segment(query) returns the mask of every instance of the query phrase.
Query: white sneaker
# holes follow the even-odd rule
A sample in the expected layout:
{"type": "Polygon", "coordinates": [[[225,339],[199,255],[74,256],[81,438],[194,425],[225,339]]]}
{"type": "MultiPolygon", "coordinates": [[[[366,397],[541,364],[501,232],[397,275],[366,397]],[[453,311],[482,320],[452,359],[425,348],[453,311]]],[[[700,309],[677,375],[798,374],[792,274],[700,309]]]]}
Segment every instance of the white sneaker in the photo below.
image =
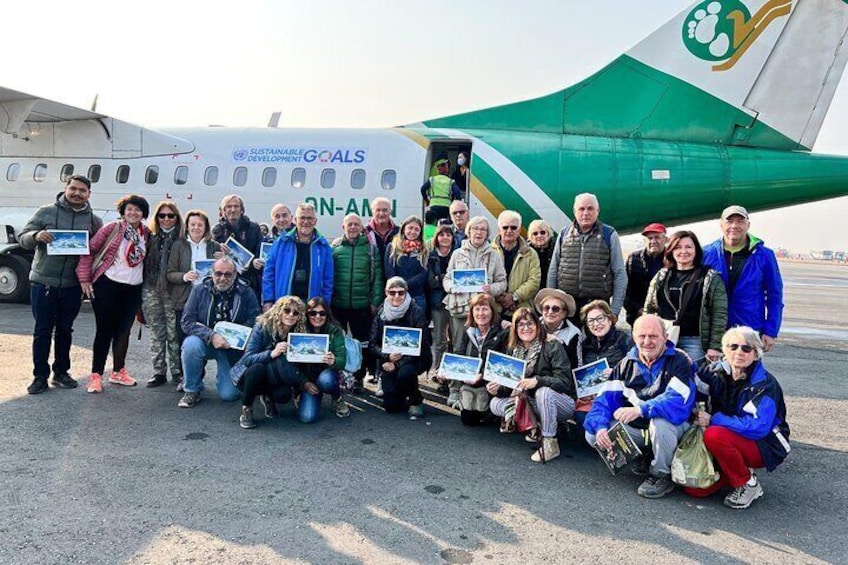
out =
{"type": "Polygon", "coordinates": [[[382,379],[378,377],[377,381],[377,385],[375,393],[375,397],[382,398],[384,394],[382,386],[382,379]]]}
{"type": "Polygon", "coordinates": [[[453,388],[450,392],[446,402],[448,406],[457,410],[461,410],[461,403],[459,391],[453,390],[453,388]]]}

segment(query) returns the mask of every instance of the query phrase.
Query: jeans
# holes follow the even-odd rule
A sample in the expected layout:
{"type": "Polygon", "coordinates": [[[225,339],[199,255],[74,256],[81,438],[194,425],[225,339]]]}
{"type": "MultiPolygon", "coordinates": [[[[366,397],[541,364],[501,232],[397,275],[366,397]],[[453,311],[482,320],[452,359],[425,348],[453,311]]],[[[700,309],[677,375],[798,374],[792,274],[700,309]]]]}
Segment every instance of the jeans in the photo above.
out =
{"type": "Polygon", "coordinates": [[[325,369],[319,374],[316,384],[320,392],[315,395],[305,392],[301,393],[299,404],[299,418],[302,423],[312,423],[318,420],[320,409],[321,401],[323,393],[329,394],[335,401],[340,395],[340,391],[337,371],[330,369],[325,369]]]}
{"type": "Polygon", "coordinates": [[[216,386],[218,394],[221,400],[227,402],[237,400],[240,395],[238,388],[234,385],[230,377],[231,365],[229,357],[229,350],[223,349],[217,349],[205,343],[198,336],[188,336],[183,343],[181,356],[184,379],[183,388],[185,392],[199,393],[204,388],[201,374],[207,360],[213,359],[217,362],[216,381],[216,386]]]}
{"type": "Polygon", "coordinates": [[[677,348],[683,350],[690,357],[692,362],[696,363],[706,355],[702,348],[701,343],[701,338],[698,336],[682,336],[678,339],[677,348]]]}
{"type": "Polygon", "coordinates": [[[70,348],[72,344],[73,324],[79,312],[81,304],[81,287],[77,286],[63,288],[47,286],[32,281],[30,288],[31,307],[34,319],[32,354],[33,360],[33,376],[47,378],[50,372],[49,359],[51,340],[54,340],[54,352],[53,375],[67,373],[70,369],[70,348]]]}

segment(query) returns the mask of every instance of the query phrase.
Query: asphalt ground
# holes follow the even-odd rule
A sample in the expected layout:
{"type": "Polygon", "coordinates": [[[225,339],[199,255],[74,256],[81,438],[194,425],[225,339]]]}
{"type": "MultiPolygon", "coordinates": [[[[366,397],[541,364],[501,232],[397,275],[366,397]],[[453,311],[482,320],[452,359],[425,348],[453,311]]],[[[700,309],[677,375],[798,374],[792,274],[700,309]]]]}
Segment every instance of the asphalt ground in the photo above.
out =
{"type": "MultiPolygon", "coordinates": [[[[848,563],[848,512],[847,353],[848,268],[782,263],[786,289],[785,333],[765,361],[786,392],[793,451],[777,472],[760,476],[766,495],[744,512],[724,508],[719,497],[697,501],[677,492],[661,500],[644,500],[635,493],[640,479],[627,473],[613,478],[576,432],[561,432],[562,457],[545,465],[530,462],[531,447],[519,435],[500,435],[496,427],[466,428],[431,389],[424,421],[382,413],[379,400],[368,394],[351,399],[352,416],[336,419],[325,399],[321,421],[311,425],[297,423],[292,406],[286,406],[279,421],[259,416],[256,430],[239,429],[237,404],[221,404],[210,386],[195,409],[176,408],[180,395],[170,386],[154,389],[106,386],[103,395],[89,395],[81,388],[28,396],[32,319],[28,306],[0,304],[0,563],[578,563],[848,563]]],[[[77,377],[89,368],[94,316],[86,305],[77,321],[72,369],[77,377]]],[[[146,334],[138,341],[134,329],[128,367],[142,383],[151,375],[146,334]]]]}

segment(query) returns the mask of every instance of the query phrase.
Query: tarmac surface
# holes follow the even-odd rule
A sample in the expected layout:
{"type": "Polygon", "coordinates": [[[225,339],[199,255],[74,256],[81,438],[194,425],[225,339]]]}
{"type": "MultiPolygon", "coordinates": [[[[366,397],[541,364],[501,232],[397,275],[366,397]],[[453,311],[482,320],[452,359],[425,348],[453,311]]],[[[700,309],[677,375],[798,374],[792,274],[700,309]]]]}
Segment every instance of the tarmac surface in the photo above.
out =
{"type": "MultiPolygon", "coordinates": [[[[351,418],[336,419],[326,399],[318,423],[301,425],[288,405],[278,421],[258,416],[258,428],[246,432],[237,426],[238,404],[223,404],[216,398],[209,373],[203,402],[193,409],[176,408],[180,395],[169,385],[156,389],[104,386],[103,395],[88,395],[83,387],[29,396],[32,317],[27,305],[0,305],[0,563],[321,563],[824,563],[848,563],[848,487],[848,438],[845,415],[848,409],[848,267],[783,263],[786,309],[782,337],[764,361],[785,389],[793,452],[774,474],[759,474],[766,495],[744,512],[724,508],[719,497],[696,501],[677,491],[661,500],[646,500],[635,494],[640,479],[628,473],[613,477],[577,432],[560,432],[563,456],[545,465],[530,462],[532,447],[517,435],[500,435],[496,427],[465,428],[439,395],[429,392],[426,419],[415,421],[381,412],[379,400],[369,394],[351,398],[351,418]]],[[[76,323],[73,374],[80,377],[89,369],[94,317],[86,304],[76,323]]],[[[151,374],[146,330],[140,342],[134,328],[128,368],[143,383],[151,374]]]]}

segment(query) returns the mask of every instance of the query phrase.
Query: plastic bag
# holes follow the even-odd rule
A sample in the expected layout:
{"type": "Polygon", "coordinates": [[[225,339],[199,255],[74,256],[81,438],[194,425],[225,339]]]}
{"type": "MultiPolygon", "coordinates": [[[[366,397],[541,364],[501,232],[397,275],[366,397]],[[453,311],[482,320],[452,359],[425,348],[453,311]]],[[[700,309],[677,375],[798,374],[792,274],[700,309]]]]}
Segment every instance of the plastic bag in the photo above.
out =
{"type": "Polygon", "coordinates": [[[706,488],[711,486],[719,480],[720,476],[715,467],[712,456],[707,449],[704,443],[704,428],[697,426],[692,426],[682,437],[675,452],[671,465],[671,473],[672,481],[683,486],[698,488],[706,488]]]}

